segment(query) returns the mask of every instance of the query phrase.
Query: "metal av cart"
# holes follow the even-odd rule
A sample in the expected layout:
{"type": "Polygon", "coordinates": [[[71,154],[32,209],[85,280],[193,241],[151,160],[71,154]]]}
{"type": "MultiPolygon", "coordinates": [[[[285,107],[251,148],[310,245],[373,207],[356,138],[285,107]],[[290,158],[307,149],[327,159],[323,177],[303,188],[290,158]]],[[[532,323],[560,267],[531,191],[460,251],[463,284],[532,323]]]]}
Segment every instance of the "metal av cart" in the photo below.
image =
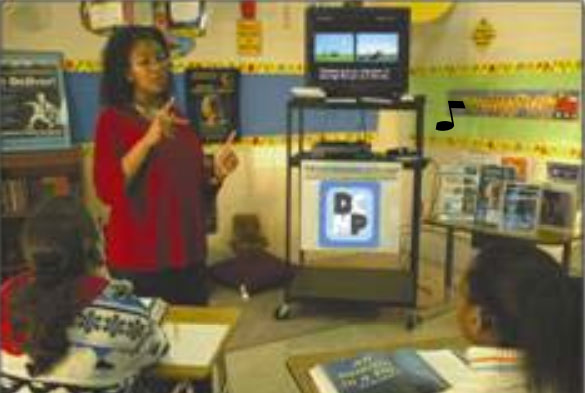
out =
{"type": "MultiPolygon", "coordinates": [[[[423,130],[425,97],[418,95],[410,99],[384,100],[355,100],[355,102],[329,101],[325,99],[306,99],[292,98],[287,102],[286,139],[286,184],[285,251],[287,264],[293,269],[292,279],[285,286],[283,303],[273,312],[276,319],[288,319],[291,314],[290,303],[298,301],[345,301],[408,308],[406,323],[408,329],[414,328],[419,320],[416,310],[419,267],[419,247],[421,220],[421,193],[422,171],[425,167],[423,130]],[[308,158],[304,151],[304,110],[396,110],[413,111],[416,117],[415,154],[406,160],[400,160],[405,168],[413,171],[410,257],[410,267],[408,271],[386,269],[382,270],[314,267],[305,266],[305,252],[299,247],[299,263],[293,266],[291,257],[292,191],[292,171],[296,168],[299,172],[298,190],[300,194],[301,168],[301,161],[308,158]],[[296,112],[297,118],[298,147],[296,156],[292,156],[293,117],[296,112]]],[[[367,161],[375,160],[390,161],[390,158],[382,157],[358,158],[367,161]]]]}

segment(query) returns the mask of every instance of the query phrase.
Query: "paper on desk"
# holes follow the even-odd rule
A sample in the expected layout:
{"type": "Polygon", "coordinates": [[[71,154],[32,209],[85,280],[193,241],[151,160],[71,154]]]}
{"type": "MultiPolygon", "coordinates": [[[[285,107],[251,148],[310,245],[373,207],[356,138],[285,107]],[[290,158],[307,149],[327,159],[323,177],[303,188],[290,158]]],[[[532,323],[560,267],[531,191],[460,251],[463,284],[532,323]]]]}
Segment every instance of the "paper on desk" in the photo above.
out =
{"type": "Polygon", "coordinates": [[[467,378],[471,372],[471,369],[465,364],[463,360],[450,350],[446,349],[444,350],[423,350],[417,351],[420,357],[424,359],[441,377],[451,385],[461,381],[467,378]]]}
{"type": "Polygon", "coordinates": [[[170,343],[170,349],[166,356],[160,360],[162,364],[169,365],[192,366],[210,366],[213,356],[216,352],[228,333],[229,325],[217,324],[199,324],[177,323],[164,323],[163,329],[170,343]]]}

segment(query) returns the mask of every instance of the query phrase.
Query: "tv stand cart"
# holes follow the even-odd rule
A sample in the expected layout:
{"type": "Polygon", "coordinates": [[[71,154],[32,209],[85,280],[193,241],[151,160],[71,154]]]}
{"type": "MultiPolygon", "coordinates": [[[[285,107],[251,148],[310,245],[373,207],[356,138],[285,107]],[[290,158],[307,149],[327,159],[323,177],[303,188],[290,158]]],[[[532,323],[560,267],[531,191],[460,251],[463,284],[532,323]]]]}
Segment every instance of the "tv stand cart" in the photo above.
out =
{"type": "MultiPolygon", "coordinates": [[[[417,311],[417,293],[419,269],[419,249],[421,218],[421,203],[422,171],[425,165],[423,130],[425,97],[420,95],[406,99],[388,100],[360,100],[340,102],[322,99],[292,98],[287,102],[286,137],[286,179],[285,246],[286,262],[293,272],[292,278],[287,284],[284,290],[284,299],[274,312],[275,319],[288,319],[291,315],[291,302],[309,301],[338,301],[393,306],[407,309],[406,328],[411,329],[417,325],[419,318],[417,311]],[[307,266],[305,260],[305,250],[299,247],[298,263],[293,265],[291,256],[292,216],[292,172],[294,168],[299,171],[297,193],[301,191],[301,161],[312,158],[304,152],[304,110],[396,110],[413,111],[416,116],[416,133],[415,140],[416,148],[413,155],[400,160],[404,169],[413,171],[410,255],[409,270],[338,268],[307,266]],[[297,155],[292,154],[293,117],[296,112],[298,140],[297,155]]],[[[371,158],[360,157],[355,161],[392,161],[391,157],[372,156],[371,158]]],[[[299,200],[299,218],[301,208],[299,200]]]]}

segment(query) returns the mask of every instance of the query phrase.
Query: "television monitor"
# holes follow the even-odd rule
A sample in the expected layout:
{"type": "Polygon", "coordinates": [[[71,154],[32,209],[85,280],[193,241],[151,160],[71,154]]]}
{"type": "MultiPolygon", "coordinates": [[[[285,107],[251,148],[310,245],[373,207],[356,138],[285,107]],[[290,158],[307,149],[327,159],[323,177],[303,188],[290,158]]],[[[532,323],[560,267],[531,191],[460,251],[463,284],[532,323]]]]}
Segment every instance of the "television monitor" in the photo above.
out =
{"type": "Polygon", "coordinates": [[[301,248],[308,251],[331,250],[379,252],[397,254],[399,250],[400,231],[400,204],[395,202],[401,200],[401,164],[393,162],[363,162],[334,160],[304,160],[301,165],[301,248]]]}
{"type": "Polygon", "coordinates": [[[326,7],[308,7],[306,13],[306,49],[307,81],[310,86],[322,88],[329,96],[340,97],[395,97],[406,93],[408,89],[410,11],[408,8],[378,8],[368,7],[348,8],[326,7]]]}

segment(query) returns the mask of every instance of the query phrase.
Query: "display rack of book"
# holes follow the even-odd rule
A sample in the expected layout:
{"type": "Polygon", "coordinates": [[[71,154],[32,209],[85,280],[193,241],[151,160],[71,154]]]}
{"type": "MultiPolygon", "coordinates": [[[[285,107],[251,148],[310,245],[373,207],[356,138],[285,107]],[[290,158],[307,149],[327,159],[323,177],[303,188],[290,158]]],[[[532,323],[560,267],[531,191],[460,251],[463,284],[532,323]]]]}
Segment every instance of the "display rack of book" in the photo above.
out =
{"type": "Polygon", "coordinates": [[[0,162],[2,181],[0,188],[0,203],[2,223],[2,280],[18,272],[25,267],[20,241],[21,230],[24,220],[32,211],[37,204],[44,200],[53,196],[76,195],[81,195],[82,155],[80,147],[58,150],[3,153],[0,162]]]}

